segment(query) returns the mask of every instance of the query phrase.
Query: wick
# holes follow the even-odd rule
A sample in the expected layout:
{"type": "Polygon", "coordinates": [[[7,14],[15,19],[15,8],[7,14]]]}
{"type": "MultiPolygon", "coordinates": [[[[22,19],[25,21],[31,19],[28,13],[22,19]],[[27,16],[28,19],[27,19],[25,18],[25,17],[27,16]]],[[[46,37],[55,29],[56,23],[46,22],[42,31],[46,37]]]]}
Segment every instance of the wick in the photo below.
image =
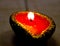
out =
{"type": "Polygon", "coordinates": [[[34,20],[30,19],[31,22],[34,20]]]}

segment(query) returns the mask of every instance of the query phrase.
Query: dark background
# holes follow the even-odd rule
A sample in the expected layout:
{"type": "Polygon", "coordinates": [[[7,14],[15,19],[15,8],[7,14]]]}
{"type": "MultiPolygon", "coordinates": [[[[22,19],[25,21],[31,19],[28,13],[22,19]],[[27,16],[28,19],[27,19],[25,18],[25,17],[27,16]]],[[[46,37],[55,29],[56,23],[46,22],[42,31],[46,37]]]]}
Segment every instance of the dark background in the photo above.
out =
{"type": "MultiPolygon", "coordinates": [[[[9,24],[9,18],[12,13],[18,11],[25,11],[26,9],[24,0],[0,0],[0,46],[13,46],[12,40],[15,34],[14,33],[9,24]]],[[[28,0],[27,3],[28,1],[27,5],[30,11],[42,12],[42,13],[47,15],[51,17],[52,17],[56,24],[56,28],[55,32],[52,37],[48,42],[48,44],[47,42],[48,46],[60,46],[60,0],[28,0]]],[[[25,0],[25,1],[26,1],[27,0],[25,0]]]]}

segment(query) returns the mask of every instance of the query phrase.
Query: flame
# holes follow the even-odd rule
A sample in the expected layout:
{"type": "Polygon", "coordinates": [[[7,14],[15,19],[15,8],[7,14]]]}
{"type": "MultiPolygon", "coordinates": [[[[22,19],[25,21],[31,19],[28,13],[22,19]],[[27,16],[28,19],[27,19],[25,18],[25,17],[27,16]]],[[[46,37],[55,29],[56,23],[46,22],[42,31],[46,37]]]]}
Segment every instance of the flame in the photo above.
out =
{"type": "Polygon", "coordinates": [[[29,20],[34,20],[34,13],[33,12],[29,12],[27,17],[28,17],[29,20]]]}

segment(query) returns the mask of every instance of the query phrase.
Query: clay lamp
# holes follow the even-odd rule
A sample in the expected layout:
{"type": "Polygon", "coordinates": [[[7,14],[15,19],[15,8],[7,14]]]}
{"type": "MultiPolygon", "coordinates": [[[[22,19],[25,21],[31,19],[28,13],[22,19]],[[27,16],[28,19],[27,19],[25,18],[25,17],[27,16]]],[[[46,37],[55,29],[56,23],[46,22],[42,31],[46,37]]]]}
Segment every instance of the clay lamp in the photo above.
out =
{"type": "Polygon", "coordinates": [[[22,43],[26,43],[27,45],[27,43],[32,45],[33,44],[37,44],[35,43],[39,44],[42,43],[46,41],[51,37],[55,30],[56,25],[55,24],[52,18],[48,17],[48,16],[41,13],[32,12],[26,11],[22,12],[18,12],[14,13],[10,16],[9,22],[10,20],[10,24],[12,28],[15,33],[19,38],[21,42],[22,43]]]}

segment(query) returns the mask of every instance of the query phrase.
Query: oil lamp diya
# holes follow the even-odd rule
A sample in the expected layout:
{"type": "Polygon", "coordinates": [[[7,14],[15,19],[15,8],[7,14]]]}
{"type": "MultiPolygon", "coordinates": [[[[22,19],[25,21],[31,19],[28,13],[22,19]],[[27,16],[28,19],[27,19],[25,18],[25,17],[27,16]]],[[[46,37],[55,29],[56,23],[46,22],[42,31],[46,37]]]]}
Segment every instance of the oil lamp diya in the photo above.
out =
{"type": "Polygon", "coordinates": [[[18,12],[14,13],[10,16],[9,22],[10,20],[10,24],[16,35],[18,36],[22,43],[23,43],[23,40],[26,44],[26,42],[29,43],[33,43],[31,44],[35,43],[34,44],[39,42],[39,44],[43,42],[48,40],[52,35],[54,33],[55,29],[56,26],[54,21],[52,20],[53,19],[41,13],[32,12],[26,11],[22,12],[18,12]]]}

